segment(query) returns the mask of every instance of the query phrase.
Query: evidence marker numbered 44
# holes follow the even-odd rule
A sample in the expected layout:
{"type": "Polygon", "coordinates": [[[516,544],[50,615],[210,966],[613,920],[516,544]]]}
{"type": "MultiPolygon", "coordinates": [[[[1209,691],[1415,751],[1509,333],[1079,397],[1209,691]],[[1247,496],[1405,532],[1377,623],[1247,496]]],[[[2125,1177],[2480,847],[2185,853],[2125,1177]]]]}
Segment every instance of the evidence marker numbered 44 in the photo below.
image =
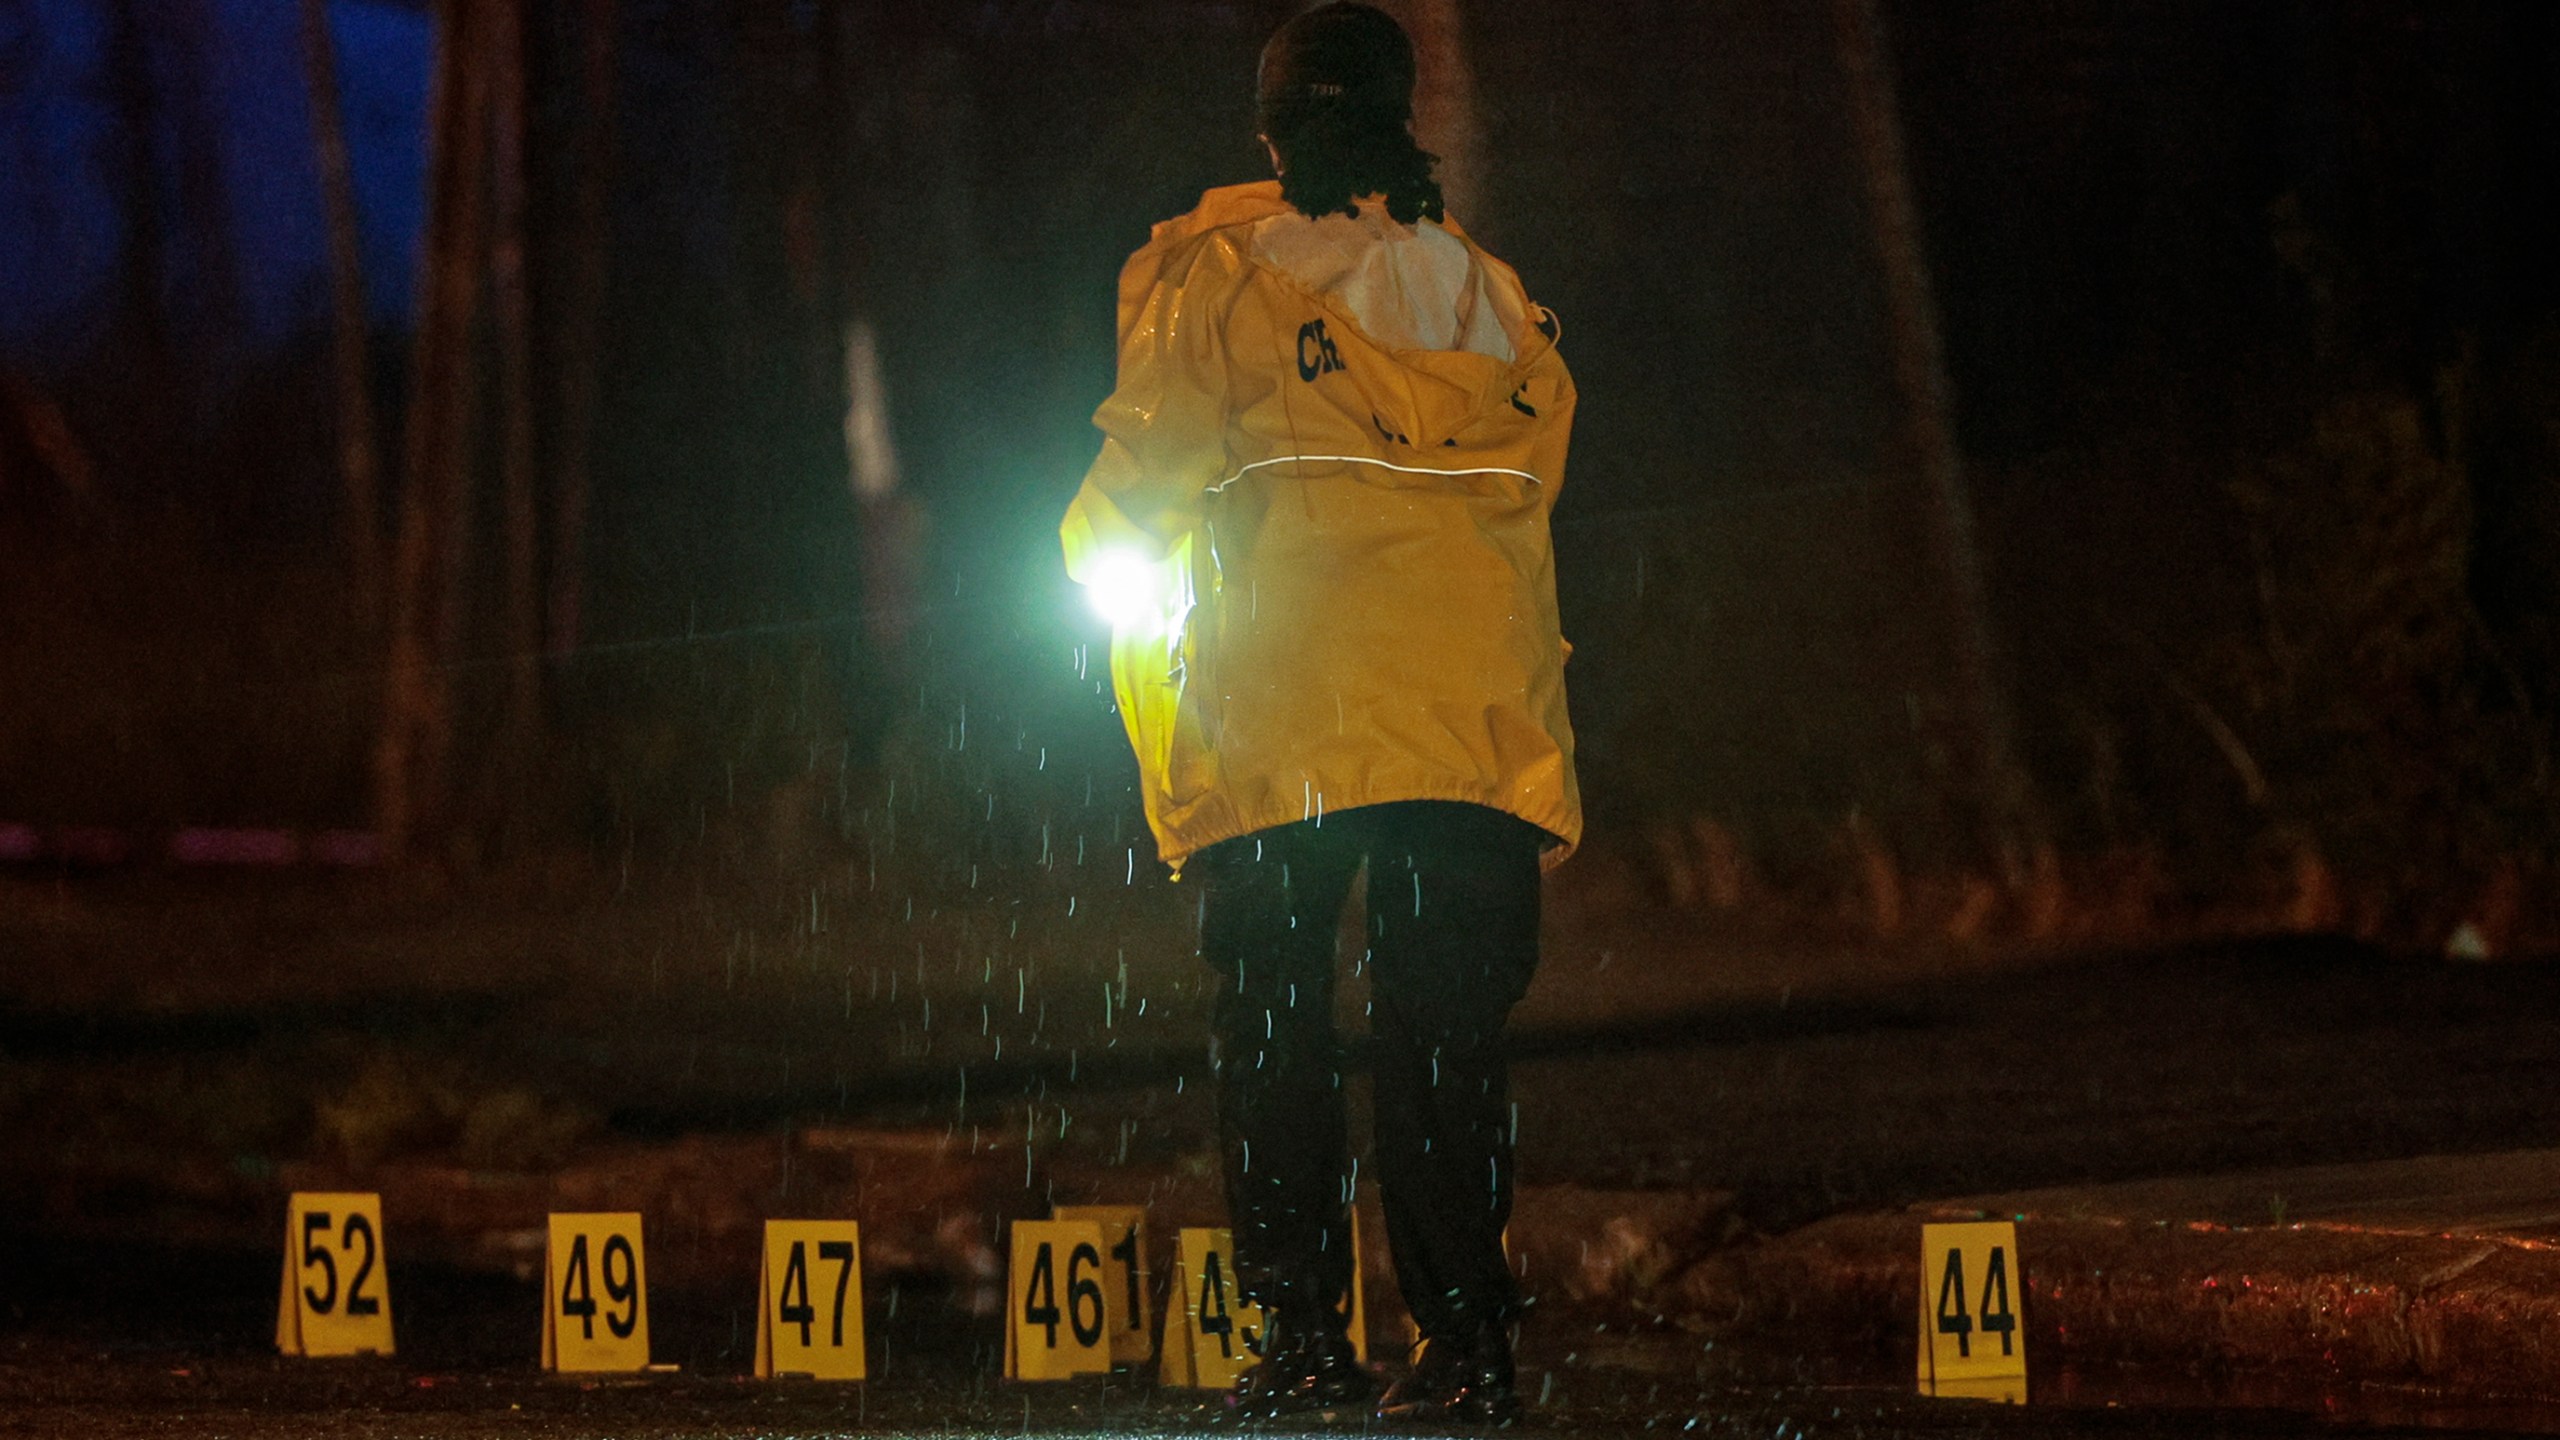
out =
{"type": "Polygon", "coordinates": [[[606,1213],[552,1213],[549,1218],[543,1301],[541,1358],[543,1369],[567,1372],[639,1372],[650,1367],[641,1215],[630,1212],[606,1213]]]}
{"type": "Polygon", "coordinates": [[[2023,1311],[2025,1288],[2014,1223],[2006,1221],[1923,1225],[1921,1250],[1917,1375],[1920,1392],[1934,1396],[2025,1403],[2027,1381],[2023,1311]]]}
{"type": "Polygon", "coordinates": [[[770,1221],[766,1222],[759,1285],[758,1326],[754,1374],[759,1378],[799,1376],[821,1380],[864,1380],[866,1369],[858,1225],[851,1221],[770,1221]]]}
{"type": "Polygon", "coordinates": [[[278,1352],[290,1356],[337,1356],[394,1353],[394,1333],[384,1252],[380,1197],[376,1193],[294,1192],[289,1202],[276,1337],[278,1352]]]}

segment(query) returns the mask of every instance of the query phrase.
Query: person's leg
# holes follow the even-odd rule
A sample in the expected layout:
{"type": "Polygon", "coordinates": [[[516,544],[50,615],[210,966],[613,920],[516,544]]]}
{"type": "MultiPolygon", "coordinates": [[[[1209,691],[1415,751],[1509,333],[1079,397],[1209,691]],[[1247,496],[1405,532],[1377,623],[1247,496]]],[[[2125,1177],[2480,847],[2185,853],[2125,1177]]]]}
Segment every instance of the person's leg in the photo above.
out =
{"type": "Polygon", "coordinates": [[[1484,1350],[1483,1364],[1498,1367],[1506,1403],[1509,1378],[1506,1328],[1519,1309],[1518,1292],[1501,1244],[1512,1201],[1512,1124],[1501,1032],[1538,964],[1540,831],[1508,814],[1466,804],[1419,803],[1393,807],[1369,853],[1367,900],[1375,962],[1375,1109],[1380,1172],[1389,1243],[1403,1297],[1426,1341],[1484,1350]]]}
{"type": "Polygon", "coordinates": [[[1200,950],[1219,980],[1214,1019],[1224,1170],[1237,1276],[1242,1294],[1281,1315],[1309,1316],[1329,1311],[1348,1290],[1347,1149],[1341,1051],[1332,1023],[1337,926],[1360,853],[1343,831],[1296,823],[1221,843],[1194,862],[1203,887],[1200,950]]]}

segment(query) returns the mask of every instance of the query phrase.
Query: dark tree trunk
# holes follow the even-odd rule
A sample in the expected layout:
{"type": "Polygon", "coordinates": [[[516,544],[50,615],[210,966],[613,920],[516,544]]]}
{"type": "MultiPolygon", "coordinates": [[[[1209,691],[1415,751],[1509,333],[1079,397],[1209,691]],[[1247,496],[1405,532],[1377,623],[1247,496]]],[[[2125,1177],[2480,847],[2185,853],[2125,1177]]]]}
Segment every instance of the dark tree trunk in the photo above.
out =
{"type": "Polygon", "coordinates": [[[1955,435],[1937,308],[1906,161],[1890,64],[1874,0],[1833,0],[1840,55],[1884,291],[1903,460],[1916,474],[1924,543],[1938,579],[1949,658],[1950,743],[1968,829],[1993,861],[2015,874],[2035,836],[2027,783],[2012,753],[2008,707],[1999,684],[1970,496],[1955,435]]]}
{"type": "Polygon", "coordinates": [[[122,230],[117,258],[117,295],[112,344],[128,385],[121,408],[129,418],[120,435],[109,436],[108,463],[113,470],[162,482],[176,447],[179,384],[169,300],[168,226],[163,204],[159,157],[162,114],[140,0],[116,0],[110,11],[104,51],[106,80],[114,115],[114,173],[122,230]]]}
{"type": "Polygon", "coordinates": [[[314,144],[327,224],[334,330],[334,372],[336,434],[345,509],[345,550],[360,619],[368,629],[379,622],[383,597],[383,553],[380,464],[368,342],[368,311],[357,216],[335,71],[334,46],[328,22],[327,0],[302,0],[302,25],[314,144]]]}
{"type": "Polygon", "coordinates": [[[451,746],[452,707],[447,669],[463,611],[461,592],[469,528],[473,386],[472,337],[485,254],[483,195],[488,166],[489,109],[486,67],[476,61],[487,8],[474,0],[439,0],[436,82],[430,108],[430,207],[391,591],[383,724],[375,753],[375,823],[388,853],[401,859],[444,822],[445,760],[451,746]]]}
{"type": "Polygon", "coordinates": [[[543,635],[536,432],[533,404],[531,313],[527,277],[527,229],[525,31],[522,0],[489,0],[491,24],[485,42],[494,89],[492,294],[498,356],[500,497],[504,540],[504,640],[508,676],[494,762],[484,773],[498,787],[491,798],[503,831],[516,827],[529,805],[541,728],[543,635]]]}
{"type": "Polygon", "coordinates": [[[611,236],[610,209],[618,22],[617,0],[585,0],[580,75],[580,115],[566,291],[557,353],[560,376],[548,613],[549,650],[555,662],[566,661],[581,641],[585,576],[584,533],[590,486],[594,422],[599,388],[599,337],[611,236]]]}

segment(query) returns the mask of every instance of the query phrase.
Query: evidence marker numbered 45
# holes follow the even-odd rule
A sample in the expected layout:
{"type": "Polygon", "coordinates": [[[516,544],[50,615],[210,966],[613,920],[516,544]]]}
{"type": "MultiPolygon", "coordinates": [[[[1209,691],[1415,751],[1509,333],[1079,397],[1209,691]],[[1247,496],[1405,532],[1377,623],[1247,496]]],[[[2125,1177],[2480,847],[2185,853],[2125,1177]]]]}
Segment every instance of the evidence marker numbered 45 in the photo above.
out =
{"type": "Polygon", "coordinates": [[[798,1376],[821,1380],[864,1380],[866,1368],[858,1226],[852,1221],[767,1221],[764,1236],[754,1374],[759,1378],[798,1376]]]}
{"type": "Polygon", "coordinates": [[[543,1369],[567,1372],[639,1372],[650,1367],[641,1215],[630,1212],[560,1213],[550,1214],[544,1284],[541,1357],[543,1369]]]}
{"type": "Polygon", "coordinates": [[[380,1197],[376,1193],[296,1192],[290,1197],[277,1326],[277,1348],[285,1356],[393,1355],[394,1334],[384,1253],[380,1197]]]}
{"type": "Polygon", "coordinates": [[[1260,1358],[1265,1319],[1260,1307],[1246,1300],[1234,1283],[1231,1232],[1223,1228],[1185,1228],[1180,1231],[1162,1348],[1160,1384],[1226,1390],[1260,1358]]]}
{"type": "Polygon", "coordinates": [[[1917,1370],[1920,1392],[1934,1396],[2025,1403],[2027,1381],[2023,1311],[2025,1288],[2014,1223],[2006,1221],[1923,1225],[1921,1252],[1917,1370]]]}

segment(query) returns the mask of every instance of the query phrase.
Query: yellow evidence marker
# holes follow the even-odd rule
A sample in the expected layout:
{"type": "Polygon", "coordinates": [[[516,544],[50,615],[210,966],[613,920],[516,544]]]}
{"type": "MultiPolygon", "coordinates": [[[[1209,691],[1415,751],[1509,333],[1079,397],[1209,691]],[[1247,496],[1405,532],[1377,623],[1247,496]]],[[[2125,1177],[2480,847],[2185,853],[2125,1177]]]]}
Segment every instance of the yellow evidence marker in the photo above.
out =
{"type": "Polygon", "coordinates": [[[1152,1322],[1145,1208],[1135,1205],[1054,1206],[1052,1218],[1058,1221],[1095,1223],[1104,1240],[1106,1319],[1111,1362],[1115,1365],[1141,1365],[1151,1358],[1152,1322]]]}
{"type": "Polygon", "coordinates": [[[277,1326],[277,1350],[289,1356],[391,1355],[394,1351],[394,1333],[383,1247],[380,1197],[374,1193],[296,1192],[290,1197],[277,1326]]]}
{"type": "Polygon", "coordinates": [[[1168,1302],[1160,1376],[1162,1385],[1230,1389],[1245,1370],[1259,1361],[1265,1319],[1260,1307],[1244,1300],[1234,1284],[1230,1232],[1223,1228],[1184,1228],[1179,1235],[1171,1298],[1168,1302]]]}
{"type": "Polygon", "coordinates": [[[649,1339],[646,1308],[641,1215],[629,1212],[553,1214],[549,1216],[541,1352],[543,1369],[566,1372],[645,1371],[649,1366],[649,1339]]]}
{"type": "Polygon", "coordinates": [[[2027,1381],[2023,1322],[2024,1274],[2012,1221],[1923,1225],[1916,1371],[1920,1392],[1934,1396],[2025,1403],[2027,1381]]]}
{"type": "Polygon", "coordinates": [[[852,1221],[767,1221],[760,1269],[758,1325],[754,1373],[757,1378],[797,1375],[823,1380],[863,1380],[866,1368],[858,1226],[852,1221]]]}
{"type": "Polygon", "coordinates": [[[1032,1381],[1066,1379],[1077,1375],[1107,1373],[1112,1365],[1107,1332],[1107,1303],[1103,1288],[1104,1246],[1102,1227],[1090,1222],[1017,1221],[1012,1224],[1006,1334],[1006,1378],[1032,1381]]]}
{"type": "MultiPolygon", "coordinates": [[[[1358,1363],[1366,1365],[1369,1357],[1368,1323],[1365,1308],[1365,1286],[1360,1224],[1358,1210],[1349,1212],[1347,1229],[1351,1252],[1349,1289],[1344,1298],[1346,1332],[1358,1363]]],[[[1507,1251],[1507,1229],[1505,1235],[1507,1251]]]]}

